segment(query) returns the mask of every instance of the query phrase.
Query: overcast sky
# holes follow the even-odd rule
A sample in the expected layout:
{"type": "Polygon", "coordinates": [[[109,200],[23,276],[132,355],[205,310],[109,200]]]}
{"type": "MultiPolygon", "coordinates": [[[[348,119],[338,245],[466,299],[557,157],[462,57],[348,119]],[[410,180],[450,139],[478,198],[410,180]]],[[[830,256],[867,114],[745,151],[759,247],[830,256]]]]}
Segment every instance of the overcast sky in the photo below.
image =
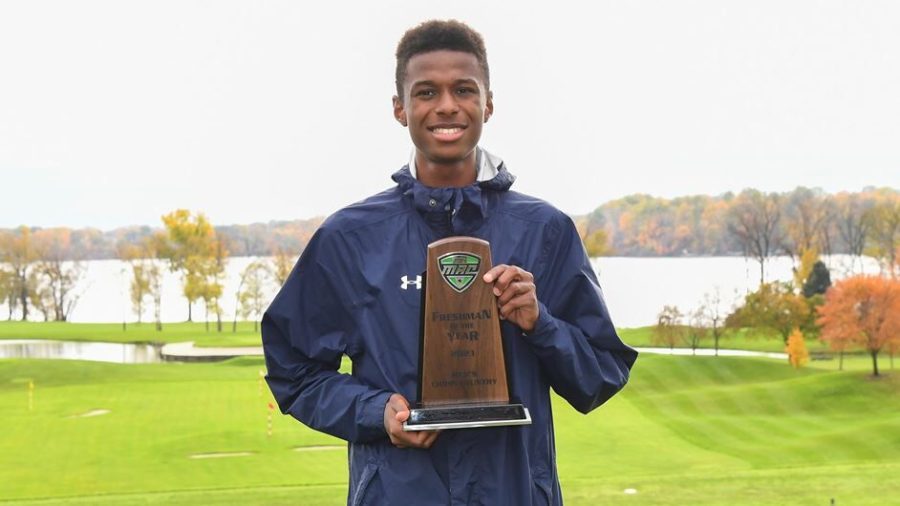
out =
{"type": "Polygon", "coordinates": [[[432,2],[126,1],[0,1],[0,228],[20,225],[110,228],[135,224],[160,225],[159,216],[180,206],[205,212],[216,225],[321,216],[392,185],[389,175],[408,161],[412,146],[406,131],[392,119],[394,48],[404,30],[426,19],[452,17],[468,22],[486,37],[496,112],[485,128],[482,145],[503,158],[518,180],[513,188],[545,198],[570,214],[587,213],[605,201],[638,192],[667,197],[737,191],[747,187],[783,192],[802,184],[832,191],[857,190],[869,185],[900,187],[900,1],[806,1],[432,2]]]}

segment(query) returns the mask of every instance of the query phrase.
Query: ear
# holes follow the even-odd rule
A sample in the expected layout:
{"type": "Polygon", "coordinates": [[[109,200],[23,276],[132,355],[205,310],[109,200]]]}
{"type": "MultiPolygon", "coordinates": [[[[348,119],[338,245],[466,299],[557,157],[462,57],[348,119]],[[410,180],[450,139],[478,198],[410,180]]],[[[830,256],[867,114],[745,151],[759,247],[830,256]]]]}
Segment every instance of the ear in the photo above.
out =
{"type": "Polygon", "coordinates": [[[493,114],[493,95],[492,91],[488,91],[484,114],[484,120],[485,124],[493,114]]]}
{"type": "Polygon", "coordinates": [[[408,126],[407,117],[404,105],[401,99],[397,96],[393,96],[392,100],[393,106],[394,117],[402,126],[406,127],[408,126]]]}

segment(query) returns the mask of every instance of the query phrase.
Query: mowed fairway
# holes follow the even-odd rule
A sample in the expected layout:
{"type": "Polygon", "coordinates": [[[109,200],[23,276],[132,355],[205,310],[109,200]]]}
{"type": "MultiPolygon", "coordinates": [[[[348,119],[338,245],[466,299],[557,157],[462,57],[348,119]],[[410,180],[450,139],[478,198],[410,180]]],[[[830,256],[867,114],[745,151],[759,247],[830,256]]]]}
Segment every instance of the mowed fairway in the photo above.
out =
{"type": "MultiPolygon", "coordinates": [[[[778,361],[727,357],[677,357],[644,355],[638,360],[631,383],[621,395],[587,417],[579,414],[558,398],[555,409],[559,471],[567,504],[688,505],[699,504],[828,505],[832,497],[838,505],[900,505],[900,373],[875,381],[864,372],[835,372],[810,368],[797,372],[778,361]]],[[[275,411],[272,437],[267,436],[268,389],[259,385],[260,359],[238,359],[218,364],[180,364],[122,365],[68,361],[0,360],[0,500],[33,504],[343,504],[346,492],[346,450],[340,441],[310,430],[275,411]],[[28,381],[34,381],[33,410],[28,410],[28,381]]]]}

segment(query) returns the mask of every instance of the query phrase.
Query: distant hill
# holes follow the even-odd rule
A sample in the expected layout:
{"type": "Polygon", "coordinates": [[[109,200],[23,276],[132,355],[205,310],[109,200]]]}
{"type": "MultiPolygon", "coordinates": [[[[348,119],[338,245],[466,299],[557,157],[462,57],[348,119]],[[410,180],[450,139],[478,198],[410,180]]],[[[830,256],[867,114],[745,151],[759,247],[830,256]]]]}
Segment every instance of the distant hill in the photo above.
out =
{"type": "MultiPolygon", "coordinates": [[[[271,221],[267,223],[255,223],[247,225],[228,225],[215,227],[217,235],[225,238],[230,256],[260,256],[271,255],[278,249],[297,255],[302,251],[313,234],[324,219],[318,217],[304,220],[280,221],[271,221]]],[[[136,244],[145,238],[162,229],[162,227],[138,226],[131,226],[105,231],[93,228],[75,229],[70,231],[70,248],[67,252],[69,257],[80,259],[107,259],[118,258],[117,247],[121,244],[136,244]]],[[[6,230],[0,229],[0,233],[4,232],[15,233],[15,230],[6,230]]],[[[41,230],[38,226],[31,231],[41,230]]]]}
{"type": "MultiPolygon", "coordinates": [[[[761,218],[758,214],[764,211],[772,222],[765,239],[770,242],[770,254],[794,254],[814,246],[822,254],[846,253],[860,255],[865,250],[879,256],[879,251],[893,251],[900,240],[900,192],[890,188],[867,188],[859,192],[826,193],[818,189],[800,187],[790,192],[765,193],[750,189],[716,196],[696,195],[668,199],[642,194],[631,195],[604,203],[590,214],[573,217],[583,238],[589,238],[595,246],[600,235],[599,255],[634,256],[668,256],[755,255],[752,241],[757,238],[747,236],[752,230],[740,230],[739,221],[750,222],[761,218]]],[[[324,219],[318,218],[216,226],[217,235],[225,238],[229,254],[233,256],[253,256],[272,255],[277,249],[296,255],[301,252],[324,219]]],[[[136,244],[160,229],[147,226],[132,226],[106,231],[90,228],[70,230],[55,229],[69,234],[71,249],[66,256],[83,259],[102,259],[117,258],[117,245],[136,244]]],[[[0,236],[17,231],[0,229],[0,236]]]]}

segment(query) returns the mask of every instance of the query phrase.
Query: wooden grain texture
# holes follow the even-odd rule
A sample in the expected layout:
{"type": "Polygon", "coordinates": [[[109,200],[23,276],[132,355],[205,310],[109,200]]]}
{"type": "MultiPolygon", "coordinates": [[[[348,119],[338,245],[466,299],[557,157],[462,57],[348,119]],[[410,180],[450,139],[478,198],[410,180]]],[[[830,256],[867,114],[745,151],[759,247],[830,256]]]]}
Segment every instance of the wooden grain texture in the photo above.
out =
{"type": "Polygon", "coordinates": [[[509,402],[507,380],[496,301],[490,286],[481,279],[492,266],[489,242],[469,237],[451,237],[429,244],[428,251],[421,368],[421,406],[494,402],[509,402]],[[480,261],[475,267],[471,255],[478,257],[480,261]]]}

